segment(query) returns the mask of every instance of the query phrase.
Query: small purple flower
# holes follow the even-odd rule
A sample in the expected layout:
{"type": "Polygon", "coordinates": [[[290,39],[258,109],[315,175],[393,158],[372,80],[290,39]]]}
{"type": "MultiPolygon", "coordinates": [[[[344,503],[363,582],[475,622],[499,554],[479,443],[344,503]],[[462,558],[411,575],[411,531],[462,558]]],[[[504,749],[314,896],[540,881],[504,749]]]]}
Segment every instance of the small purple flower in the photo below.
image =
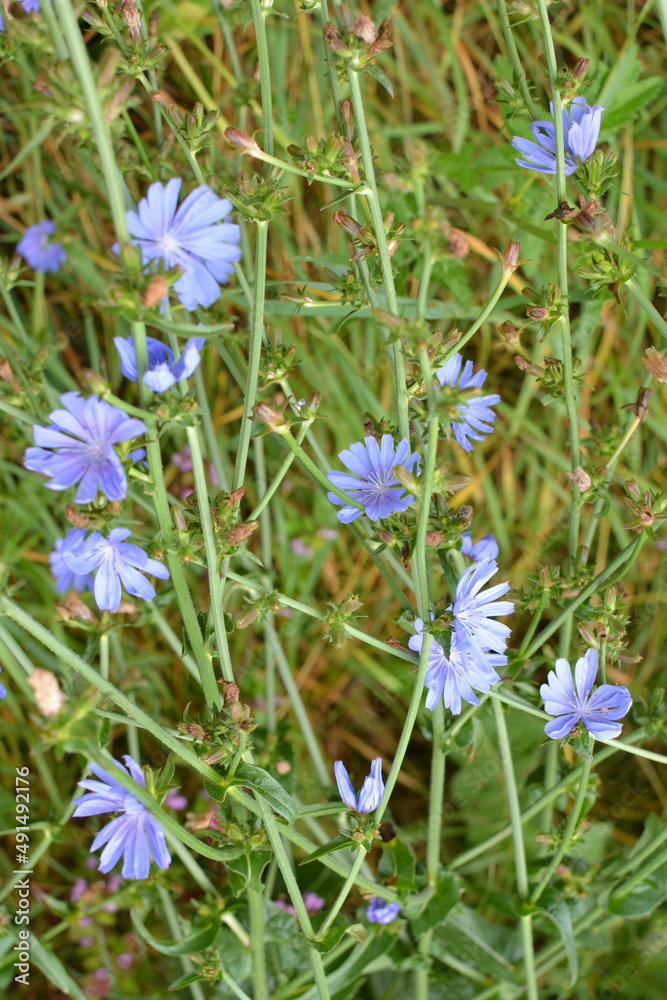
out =
{"type": "MultiPolygon", "coordinates": [[[[363,443],[355,442],[350,448],[339,453],[338,458],[349,469],[349,473],[333,471],[327,472],[327,478],[333,485],[364,505],[366,516],[373,521],[389,516],[393,512],[403,512],[414,500],[392,474],[393,466],[400,465],[420,475],[420,458],[417,452],[409,453],[409,441],[403,438],[395,449],[392,435],[384,434],[379,444],[373,436],[366,437],[363,443]]],[[[327,497],[333,503],[343,508],[337,512],[337,518],[344,523],[350,523],[363,513],[360,509],[346,505],[335,493],[328,493],[327,497]]]]}
{"type": "Polygon", "coordinates": [[[176,788],[172,788],[168,790],[164,803],[164,805],[175,810],[182,810],[188,805],[188,801],[186,797],[180,794],[176,788]]]}
{"type": "MultiPolygon", "coordinates": [[[[188,340],[178,360],[174,361],[174,355],[171,349],[153,337],[147,337],[148,370],[143,375],[143,383],[155,392],[163,392],[175,385],[177,381],[184,380],[191,376],[201,361],[199,353],[205,341],[205,337],[196,337],[188,340]]],[[[133,336],[127,338],[115,337],[114,342],[120,358],[121,373],[127,378],[134,382],[138,380],[136,356],[133,336]]]]}
{"type": "Polygon", "coordinates": [[[49,242],[49,238],[54,234],[56,229],[55,224],[50,220],[46,219],[27,228],[16,248],[17,252],[25,258],[29,266],[42,273],[57,271],[66,261],[66,255],[60,243],[54,242],[49,242]]]}
{"type": "Polygon", "coordinates": [[[488,652],[504,653],[511,631],[509,627],[493,620],[493,616],[503,616],[514,612],[514,603],[497,600],[511,588],[508,582],[500,583],[480,593],[482,588],[498,570],[496,561],[485,559],[467,568],[458,581],[453,607],[455,640],[466,670],[471,671],[475,668],[482,672],[488,671],[488,652]]]}
{"type": "Polygon", "coordinates": [[[133,965],[134,959],[132,953],[128,952],[123,952],[117,955],[116,961],[120,969],[124,970],[128,970],[133,965]]]}
{"type": "Polygon", "coordinates": [[[40,0],[18,0],[21,4],[26,12],[31,13],[37,13],[40,9],[40,0]]]}
{"type": "MultiPolygon", "coordinates": [[[[56,582],[56,589],[60,594],[72,589],[82,592],[88,589],[92,591],[93,587],[93,575],[77,575],[66,564],[62,555],[63,539],[57,538],[54,543],[54,549],[49,555],[49,560],[51,572],[56,582]]],[[[72,528],[67,536],[84,537],[85,529],[72,528]]]]}
{"type": "Polygon", "coordinates": [[[146,428],[142,421],[127,416],[122,410],[95,396],[83,400],[77,391],[63,393],[60,398],[65,409],[53,410],[49,416],[51,423],[48,427],[33,425],[33,434],[36,447],[30,447],[25,451],[24,464],[26,468],[52,478],[44,485],[57,492],[79,483],[75,499],[77,503],[89,503],[95,501],[99,488],[110,501],[124,500],[127,492],[127,482],[124,468],[112,446],[145,433],[146,428]]]}
{"type": "MultiPolygon", "coordinates": [[[[5,687],[1,682],[0,684],[0,700],[5,698],[7,692],[5,687]]],[[[0,667],[0,671],[1,673],[1,669],[0,667]]]]}
{"type": "MultiPolygon", "coordinates": [[[[319,912],[325,906],[325,899],[314,892],[306,892],[303,898],[304,904],[309,915],[319,912]]],[[[293,905],[282,900],[273,900],[274,904],[278,907],[296,918],[297,914],[293,905]]]]}
{"type": "MultiPolygon", "coordinates": [[[[478,660],[464,659],[457,645],[456,635],[452,635],[449,657],[445,655],[443,647],[432,636],[429,651],[429,659],[424,683],[429,692],[425,704],[427,709],[434,710],[443,695],[445,707],[455,715],[460,714],[463,700],[470,704],[477,705],[481,703],[473,691],[473,687],[485,694],[501,679],[495,669],[504,666],[508,660],[505,655],[486,652],[478,660]]],[[[423,620],[417,617],[414,624],[416,634],[408,640],[409,648],[416,652],[421,653],[423,642],[423,620]]]]}
{"type": "Polygon", "coordinates": [[[382,757],[376,757],[371,764],[370,775],[366,777],[358,798],[349,778],[347,770],[341,760],[334,763],[334,772],[340,796],[344,803],[350,808],[362,815],[375,810],[379,804],[384,790],[384,785],[382,777],[382,757]]]}
{"type": "Polygon", "coordinates": [[[178,197],[182,182],[180,178],[173,178],[164,185],[158,181],[149,186],[146,197],[139,202],[138,211],[127,211],[127,225],[134,245],[140,247],[144,266],[161,259],[169,270],[179,265],[184,272],[174,284],[174,290],[183,306],[192,312],[197,306],[210,306],[221,294],[220,283],[225,283],[232,272],[234,262],[240,259],[240,227],[226,220],[233,207],[228,200],[218,198],[208,186],[202,185],[193,190],[177,209],[178,197]]]}
{"type": "Polygon", "coordinates": [[[83,878],[77,878],[70,892],[69,898],[71,903],[76,903],[83,895],[87,889],[89,884],[87,880],[83,878]]]}
{"type": "MultiPolygon", "coordinates": [[[[451,418],[453,431],[459,445],[467,451],[472,451],[474,446],[469,441],[482,441],[484,437],[492,432],[495,415],[490,407],[500,402],[500,396],[496,394],[473,397],[457,404],[457,413],[451,418]]],[[[467,361],[461,372],[463,361],[461,354],[456,353],[440,368],[436,370],[435,375],[441,387],[449,386],[457,390],[467,390],[481,388],[486,378],[486,372],[481,368],[474,376],[472,361],[467,361]]]]}
{"type": "MultiPolygon", "coordinates": [[[[584,162],[591,156],[595,149],[601,125],[601,115],[604,108],[598,105],[589,108],[584,97],[579,95],[572,102],[569,110],[563,107],[563,129],[565,174],[569,176],[577,169],[578,159],[584,162]]],[[[517,165],[543,173],[552,174],[557,172],[556,161],[555,124],[551,121],[536,121],[529,124],[536,142],[513,136],[512,144],[516,150],[524,155],[528,159],[515,159],[517,165]]],[[[553,103],[550,107],[553,119],[553,103]]]]}
{"type": "Polygon", "coordinates": [[[467,532],[462,535],[461,553],[467,556],[475,562],[477,562],[487,559],[495,560],[499,553],[499,547],[493,535],[489,533],[481,538],[477,543],[473,544],[470,532],[467,532]]]}
{"type": "Polygon", "coordinates": [[[571,667],[565,658],[556,659],[555,670],[548,673],[548,683],[541,685],[540,694],[544,701],[546,713],[557,717],[545,725],[545,732],[551,739],[560,739],[568,734],[579,720],[597,739],[614,739],[622,733],[622,725],[616,721],[626,715],[632,704],[632,699],[627,687],[603,684],[591,694],[598,670],[598,652],[589,648],[583,657],[578,659],[575,667],[574,684],[571,667]]]}
{"type": "Polygon", "coordinates": [[[368,905],[366,915],[368,920],[373,923],[377,923],[385,925],[393,922],[396,918],[400,910],[400,906],[399,902],[389,902],[376,895],[368,905]]]}
{"type": "MultiPolygon", "coordinates": [[[[103,847],[98,870],[105,873],[112,870],[123,854],[124,858],[122,873],[124,878],[140,879],[148,877],[151,854],[160,869],[165,869],[171,864],[171,857],[166,846],[164,833],[159,823],[133,794],[125,789],[113,776],[91,762],[90,769],[101,781],[87,779],[78,783],[88,792],[79,798],[73,815],[77,817],[97,815],[110,812],[122,813],[105,825],[96,836],[91,847],[91,853],[103,847]]],[[[125,767],[116,760],[115,766],[129,775],[143,788],[145,784],[142,768],[128,755],[124,755],[125,767]]]]}
{"type": "Polygon", "coordinates": [[[101,610],[117,611],[121,600],[121,582],[129,594],[144,600],[152,600],[155,596],[155,589],[141,573],[149,573],[161,579],[168,579],[169,571],[162,563],[148,557],[138,545],[124,541],[132,532],[127,528],[114,528],[109,533],[109,538],[104,538],[97,530],[85,538],[85,532],[75,537],[69,532],[61,551],[66,564],[74,573],[83,574],[96,570],[93,589],[96,603],[101,610]]]}

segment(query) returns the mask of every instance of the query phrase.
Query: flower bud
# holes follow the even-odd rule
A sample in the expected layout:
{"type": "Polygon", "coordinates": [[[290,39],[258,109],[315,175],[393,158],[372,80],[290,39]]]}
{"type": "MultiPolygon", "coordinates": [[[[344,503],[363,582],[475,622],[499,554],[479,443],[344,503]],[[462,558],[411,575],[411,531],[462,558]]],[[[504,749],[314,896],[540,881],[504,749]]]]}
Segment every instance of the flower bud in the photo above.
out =
{"type": "Polygon", "coordinates": [[[391,471],[393,475],[404,488],[409,492],[415,495],[419,494],[421,488],[414,475],[406,468],[400,464],[392,467],[391,471]]]}
{"type": "Polygon", "coordinates": [[[272,431],[282,434],[287,434],[291,425],[284,418],[280,412],[264,402],[258,402],[253,408],[253,413],[256,420],[261,423],[265,423],[272,431]]]}
{"type": "Polygon", "coordinates": [[[373,21],[367,15],[359,15],[354,21],[350,30],[368,46],[372,45],[376,41],[377,35],[373,21]]]}
{"type": "Polygon", "coordinates": [[[520,265],[521,242],[509,240],[506,245],[501,258],[503,273],[505,277],[510,277],[520,265]]]}
{"type": "Polygon", "coordinates": [[[592,480],[590,476],[581,466],[577,466],[573,472],[568,472],[567,475],[578,487],[582,493],[590,489],[592,485],[592,480]]]}
{"type": "Polygon", "coordinates": [[[590,59],[581,56],[576,62],[572,72],[572,75],[575,80],[580,82],[587,73],[590,65],[590,59]]]}
{"type": "Polygon", "coordinates": [[[522,371],[528,372],[534,376],[539,378],[544,374],[544,370],[540,366],[536,365],[521,355],[515,355],[514,360],[517,367],[522,371]]]}
{"type": "Polygon", "coordinates": [[[133,0],[123,0],[122,5],[122,10],[123,18],[130,34],[134,42],[139,42],[141,39],[141,15],[136,5],[133,0]]]}
{"type": "Polygon", "coordinates": [[[225,129],[225,136],[230,143],[242,151],[254,155],[262,152],[261,149],[255,139],[237,127],[231,126],[225,129]]]}

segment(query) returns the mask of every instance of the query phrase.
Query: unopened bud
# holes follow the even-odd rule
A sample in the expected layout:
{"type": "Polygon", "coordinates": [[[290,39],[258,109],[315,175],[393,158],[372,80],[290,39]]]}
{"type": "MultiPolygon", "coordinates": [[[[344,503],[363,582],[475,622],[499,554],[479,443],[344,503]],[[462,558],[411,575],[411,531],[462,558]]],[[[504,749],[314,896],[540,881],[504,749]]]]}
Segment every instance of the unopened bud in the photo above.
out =
{"type": "Polygon", "coordinates": [[[148,308],[154,308],[163,300],[168,293],[168,283],[166,279],[163,275],[157,275],[152,279],[142,295],[141,299],[142,305],[148,308]]]}
{"type": "Polygon", "coordinates": [[[253,413],[256,420],[261,423],[265,423],[272,431],[282,434],[288,434],[290,425],[279,411],[264,402],[258,402],[253,408],[253,413]]]}
{"type": "Polygon", "coordinates": [[[247,152],[251,155],[255,155],[262,152],[261,149],[255,139],[242,130],[233,126],[229,126],[225,131],[225,136],[230,143],[235,146],[243,152],[247,152]]]}
{"type": "Polygon", "coordinates": [[[376,41],[377,35],[373,21],[365,15],[359,15],[354,21],[351,27],[351,31],[360,38],[366,45],[370,46],[376,41]]]}
{"type": "Polygon", "coordinates": [[[529,318],[533,320],[540,321],[546,319],[550,312],[545,307],[537,306],[532,306],[527,308],[526,313],[529,318]]]}
{"type": "Polygon", "coordinates": [[[99,373],[92,369],[84,369],[80,374],[80,380],[84,382],[93,393],[97,395],[102,395],[109,390],[109,385],[99,373]]]}
{"type": "Polygon", "coordinates": [[[405,489],[416,496],[420,491],[420,487],[414,475],[404,466],[400,464],[392,467],[392,474],[405,489]]]}
{"type": "Polygon", "coordinates": [[[166,92],[159,90],[150,92],[150,96],[153,101],[163,107],[169,116],[175,124],[180,125],[183,123],[185,117],[183,112],[179,107],[166,92]]]}
{"type": "Polygon", "coordinates": [[[634,500],[639,501],[642,499],[642,495],[641,490],[636,481],[632,480],[627,480],[624,485],[627,492],[634,500]]]}
{"type": "Polygon", "coordinates": [[[503,273],[505,277],[510,277],[520,265],[521,242],[509,240],[506,245],[501,258],[503,273]]]}
{"type": "Polygon", "coordinates": [[[576,62],[572,72],[573,78],[578,81],[581,81],[587,73],[590,65],[590,59],[581,56],[576,62]]]}
{"type": "Polygon", "coordinates": [[[227,707],[233,703],[238,702],[240,696],[240,692],[238,687],[235,683],[222,680],[220,683],[224,701],[224,706],[227,707]]]}
{"type": "Polygon", "coordinates": [[[182,532],[186,530],[186,524],[183,512],[179,507],[175,506],[173,509],[173,516],[175,525],[178,532],[182,532]]]}
{"type": "Polygon", "coordinates": [[[356,237],[363,227],[343,210],[339,209],[333,213],[333,221],[351,235],[356,237]]]}

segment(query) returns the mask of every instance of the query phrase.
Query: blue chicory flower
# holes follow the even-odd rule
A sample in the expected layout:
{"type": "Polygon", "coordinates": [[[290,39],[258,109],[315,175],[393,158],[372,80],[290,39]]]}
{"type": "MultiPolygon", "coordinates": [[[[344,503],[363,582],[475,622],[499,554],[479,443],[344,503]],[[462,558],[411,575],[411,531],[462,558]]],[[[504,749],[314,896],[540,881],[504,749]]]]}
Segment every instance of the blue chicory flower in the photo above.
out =
{"type": "MultiPolygon", "coordinates": [[[[155,392],[162,392],[172,387],[176,382],[190,377],[201,361],[199,353],[205,341],[205,337],[196,337],[188,340],[178,360],[175,361],[173,351],[154,337],[147,337],[148,370],[143,375],[143,383],[155,392]]],[[[120,358],[120,368],[123,375],[132,381],[137,382],[138,378],[135,348],[132,335],[128,338],[114,337],[114,343],[120,358]]]]}
{"type": "MultiPolygon", "coordinates": [[[[458,402],[458,414],[452,418],[452,427],[458,444],[467,451],[471,451],[473,446],[468,439],[475,441],[482,441],[484,437],[492,432],[495,415],[490,407],[500,402],[500,396],[496,394],[474,397],[464,402],[458,402]]],[[[434,373],[441,387],[449,386],[455,389],[462,390],[481,388],[486,378],[486,372],[481,368],[474,376],[472,361],[467,361],[461,372],[463,360],[461,354],[456,353],[440,368],[434,373]]]]}
{"type": "MultiPolygon", "coordinates": [[[[59,538],[54,541],[54,549],[49,555],[50,570],[56,582],[56,590],[61,594],[71,589],[81,592],[88,589],[92,591],[93,587],[93,577],[89,574],[75,574],[65,562],[62,553],[63,539],[59,538]]],[[[66,538],[80,539],[85,535],[85,529],[72,528],[66,538]]]]}
{"type": "MultiPolygon", "coordinates": [[[[0,700],[5,698],[6,694],[6,689],[2,683],[0,681],[0,700]]],[[[1,669],[0,667],[0,671],[1,673],[1,669]]]]}
{"type": "Polygon", "coordinates": [[[375,810],[380,802],[384,789],[384,785],[382,777],[382,757],[376,757],[371,764],[370,775],[366,777],[358,798],[349,778],[347,770],[341,760],[334,763],[334,772],[340,796],[343,801],[350,809],[354,810],[360,814],[364,814],[375,810]]]}
{"type": "Polygon", "coordinates": [[[462,535],[461,553],[476,562],[486,559],[495,560],[499,553],[499,546],[492,534],[488,533],[473,545],[470,532],[467,532],[462,535]]]}
{"type": "Polygon", "coordinates": [[[16,249],[26,260],[28,264],[36,270],[43,273],[56,271],[66,262],[66,255],[60,243],[54,242],[49,242],[49,238],[54,234],[56,229],[55,224],[50,220],[46,219],[38,223],[28,227],[17,245],[16,249]]]}
{"type": "Polygon", "coordinates": [[[123,466],[112,445],[145,434],[146,428],[142,421],[127,416],[122,410],[94,396],[84,400],[78,392],[70,391],[60,396],[64,408],[49,413],[51,424],[47,427],[33,426],[33,434],[36,447],[30,447],[25,451],[24,464],[27,469],[52,478],[45,485],[50,489],[58,491],[66,489],[80,481],[75,498],[77,503],[89,503],[95,500],[99,487],[110,502],[125,499],[127,491],[127,481],[123,466]]]}
{"type": "Polygon", "coordinates": [[[96,603],[100,610],[117,611],[121,600],[121,582],[129,594],[144,600],[152,600],[155,596],[155,589],[141,573],[149,573],[161,579],[169,579],[169,571],[162,563],[148,557],[138,545],[124,541],[132,532],[127,528],[113,528],[106,539],[97,530],[86,538],[81,535],[74,537],[69,533],[62,546],[61,553],[66,565],[76,574],[85,574],[96,570],[93,589],[96,603]]]}
{"type": "Polygon", "coordinates": [[[177,209],[178,197],[182,182],[180,178],[173,178],[164,185],[158,181],[149,186],[146,197],[139,202],[138,211],[127,211],[127,224],[134,245],[140,247],[144,266],[161,259],[169,270],[179,265],[184,272],[174,284],[174,290],[183,306],[192,312],[198,305],[208,307],[221,295],[220,283],[225,283],[233,270],[233,263],[240,259],[240,227],[226,220],[233,207],[227,199],[219,199],[208,186],[202,185],[193,190],[177,209]]]}
{"type": "Polygon", "coordinates": [[[453,611],[455,639],[466,670],[471,672],[475,666],[481,672],[488,671],[488,652],[504,653],[511,630],[508,626],[493,620],[493,616],[503,616],[514,612],[513,602],[497,600],[511,588],[508,582],[500,583],[481,592],[482,588],[498,570],[497,562],[485,559],[467,568],[461,576],[456,587],[454,605],[449,609],[453,611]]]}
{"type": "MultiPolygon", "coordinates": [[[[409,453],[409,441],[403,438],[395,449],[392,435],[383,434],[380,445],[372,435],[365,438],[363,443],[357,442],[351,445],[349,450],[343,450],[338,456],[342,463],[349,469],[349,473],[333,471],[327,472],[327,478],[333,485],[364,505],[367,517],[374,521],[388,516],[393,512],[404,512],[414,499],[392,474],[393,466],[400,465],[420,475],[420,458],[417,452],[409,453]]],[[[343,508],[336,514],[340,522],[349,523],[361,515],[362,511],[356,507],[344,505],[344,501],[333,493],[327,493],[328,500],[343,508]]]]}
{"type": "MultiPolygon", "coordinates": [[[[584,162],[591,156],[595,149],[601,125],[601,117],[604,107],[597,105],[589,107],[584,97],[579,95],[572,102],[569,109],[563,108],[564,163],[565,174],[569,176],[577,169],[578,159],[584,162]]],[[[553,121],[534,121],[529,126],[537,142],[517,137],[512,137],[512,144],[516,150],[524,155],[528,159],[515,159],[517,165],[540,172],[550,174],[556,174],[556,157],[555,128],[553,121]]],[[[553,103],[550,107],[553,119],[553,103]]]]}
{"type": "MultiPolygon", "coordinates": [[[[458,646],[456,636],[452,634],[449,656],[446,655],[440,643],[432,636],[429,651],[429,658],[424,683],[429,692],[425,701],[426,708],[433,711],[444,694],[444,705],[455,715],[460,714],[463,700],[470,704],[479,706],[480,702],[472,687],[485,694],[501,679],[496,669],[504,666],[507,661],[507,656],[486,651],[476,659],[463,657],[458,646]]],[[[408,645],[411,650],[421,654],[423,642],[423,619],[417,618],[414,623],[416,635],[410,637],[408,645]]],[[[431,613],[432,621],[435,616],[431,613]]]]}
{"type": "Polygon", "coordinates": [[[366,914],[367,918],[370,922],[387,925],[395,920],[400,910],[400,905],[398,901],[390,902],[385,900],[378,896],[375,896],[368,905],[366,914]]]}
{"type": "Polygon", "coordinates": [[[37,13],[40,9],[40,0],[19,0],[25,11],[29,13],[37,13]]]}
{"type": "MultiPolygon", "coordinates": [[[[122,813],[101,828],[90,848],[91,854],[103,846],[98,870],[104,873],[111,871],[123,854],[122,874],[124,878],[139,879],[148,878],[151,854],[160,869],[165,869],[171,864],[171,857],[166,845],[164,833],[159,823],[133,794],[125,789],[112,775],[91,762],[90,769],[100,780],[83,779],[78,785],[88,791],[78,799],[73,816],[82,817],[114,812],[122,813]]],[[[125,768],[119,761],[114,761],[116,767],[132,777],[143,789],[145,781],[141,767],[128,755],[124,755],[125,768]]]]}
{"type": "Polygon", "coordinates": [[[541,685],[540,694],[544,701],[546,714],[558,716],[545,725],[545,734],[553,739],[559,739],[567,735],[579,720],[597,739],[613,739],[621,735],[622,725],[616,721],[626,715],[632,704],[631,696],[626,686],[603,684],[591,694],[598,670],[598,652],[589,648],[583,657],[578,659],[575,667],[574,682],[570,665],[565,658],[556,659],[555,670],[548,673],[548,683],[541,685]]]}

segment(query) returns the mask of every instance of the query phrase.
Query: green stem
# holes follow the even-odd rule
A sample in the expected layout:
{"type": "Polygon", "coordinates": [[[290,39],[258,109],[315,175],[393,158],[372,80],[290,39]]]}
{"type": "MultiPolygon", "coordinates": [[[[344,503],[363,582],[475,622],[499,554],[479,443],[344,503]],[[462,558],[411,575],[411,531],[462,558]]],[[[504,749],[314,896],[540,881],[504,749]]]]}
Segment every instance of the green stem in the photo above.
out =
{"type": "MultiPolygon", "coordinates": [[[[256,506],[247,518],[250,521],[256,520],[265,508],[280,485],[295,458],[295,452],[287,455],[271,483],[264,493],[256,506]]],[[[301,445],[308,429],[304,423],[299,429],[296,438],[297,443],[301,445]]]]}
{"type": "Polygon", "coordinates": [[[104,632],[100,637],[100,675],[104,680],[109,681],[109,636],[108,632],[104,632]]]}
{"type": "Polygon", "coordinates": [[[497,4],[500,18],[501,29],[506,43],[511,64],[528,112],[533,120],[539,119],[539,114],[533,102],[523,68],[514,39],[507,9],[506,0],[498,0],[497,4]]]}
{"type": "Polygon", "coordinates": [[[267,983],[267,976],[263,932],[264,924],[263,899],[261,892],[254,890],[249,890],[247,895],[249,908],[251,949],[252,959],[253,994],[253,1000],[267,1000],[269,995],[267,983]]]}
{"type": "Polygon", "coordinates": [[[311,476],[325,491],[333,493],[344,501],[348,505],[355,507],[360,510],[365,512],[364,505],[333,485],[319,469],[294,437],[293,437],[289,431],[280,435],[287,446],[294,454],[304,468],[311,476]]]}
{"type": "Polygon", "coordinates": [[[576,830],[584,803],[592,761],[585,761],[582,771],[577,795],[558,849],[553,856],[531,896],[530,900],[531,904],[535,905],[548,885],[552,877],[568,850],[573,836],[576,830]]]}
{"type": "Polygon", "coordinates": [[[590,519],[582,547],[580,557],[583,565],[587,562],[599,519],[606,503],[606,498],[602,491],[606,492],[611,483],[616,462],[637,428],[641,422],[641,418],[636,416],[631,419],[622,439],[608,462],[606,471],[600,494],[596,500],[590,519]]]}
{"type": "Polygon", "coordinates": [[[664,318],[654,306],[650,300],[641,288],[636,282],[634,278],[630,278],[626,283],[627,289],[643,310],[663,338],[667,341],[667,323],[664,318]]]}
{"type": "MultiPolygon", "coordinates": [[[[498,737],[499,749],[504,776],[513,837],[517,887],[521,903],[527,902],[529,889],[525,849],[523,838],[521,810],[518,795],[509,739],[502,706],[498,700],[492,697],[493,708],[498,737]]],[[[530,914],[520,916],[520,924],[523,947],[526,989],[529,1000],[538,1000],[538,996],[532,933],[532,919],[530,914]]]]}
{"type": "MultiPolygon", "coordinates": [[[[252,409],[255,403],[260,362],[263,333],[264,305],[266,277],[266,264],[268,229],[268,221],[260,220],[257,224],[255,267],[255,279],[253,291],[252,320],[248,367],[244,399],[244,403],[232,489],[237,490],[244,482],[252,425],[252,409]]],[[[259,0],[253,0],[254,5],[259,0]]]]}
{"type": "MultiPolygon", "coordinates": [[[[569,310],[569,296],[567,262],[567,226],[556,219],[558,246],[558,277],[560,292],[563,365],[563,381],[571,454],[571,468],[573,472],[580,464],[580,453],[577,406],[572,363],[572,349],[569,310]]],[[[548,68],[555,130],[556,160],[556,192],[559,205],[567,199],[564,159],[563,112],[562,98],[558,85],[558,72],[554,45],[548,16],[546,0],[538,0],[539,16],[548,68]]],[[[568,558],[571,570],[577,557],[581,499],[581,492],[573,479],[571,485],[570,517],[568,539],[568,558]]]]}
{"type": "Polygon", "coordinates": [[[316,181],[347,189],[359,194],[367,193],[364,188],[360,188],[355,182],[329,174],[321,174],[310,172],[295,165],[284,161],[260,149],[254,149],[246,153],[254,158],[279,169],[308,179],[309,184],[316,181]]]}
{"type": "Polygon", "coordinates": [[[510,273],[503,273],[496,288],[480,314],[468,331],[447,351],[443,360],[445,362],[456,353],[460,352],[461,348],[471,339],[490,315],[495,307],[510,279],[510,273]]]}
{"type": "Polygon", "coordinates": [[[263,10],[259,0],[251,0],[251,7],[253,23],[255,29],[259,69],[263,130],[263,148],[272,157],[274,150],[271,83],[269,51],[263,10]]]}
{"type": "MultiPolygon", "coordinates": [[[[370,210],[376,241],[376,246],[381,268],[388,311],[398,317],[399,312],[392,268],[376,182],[371,148],[366,123],[362,95],[357,71],[349,66],[348,78],[357,132],[366,182],[370,190],[367,200],[370,210]]],[[[399,343],[395,342],[389,348],[395,374],[396,388],[396,398],[399,438],[409,440],[410,436],[404,357],[399,343]]]]}
{"type": "Polygon", "coordinates": [[[318,939],[323,940],[327,932],[333,924],[335,919],[353,887],[366,858],[366,849],[363,845],[359,845],[356,856],[347,878],[340,891],[337,898],[328,914],[324,923],[318,931],[318,939]]]}

